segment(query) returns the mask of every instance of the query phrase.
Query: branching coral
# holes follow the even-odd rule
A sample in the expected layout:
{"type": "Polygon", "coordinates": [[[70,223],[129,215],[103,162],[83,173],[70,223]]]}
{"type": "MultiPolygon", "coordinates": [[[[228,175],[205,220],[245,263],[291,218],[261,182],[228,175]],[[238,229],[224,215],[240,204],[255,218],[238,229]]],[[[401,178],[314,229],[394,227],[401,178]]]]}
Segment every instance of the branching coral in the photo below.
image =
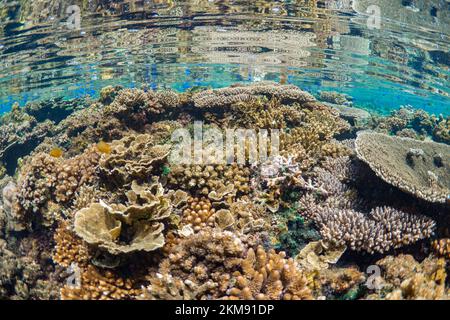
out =
{"type": "Polygon", "coordinates": [[[279,100],[274,99],[270,100],[262,99],[252,99],[254,100],[236,103],[231,106],[231,115],[234,120],[233,125],[239,127],[257,129],[255,128],[268,129],[281,129],[298,125],[302,122],[304,115],[298,105],[290,106],[281,104],[279,100]]]}
{"type": "Polygon", "coordinates": [[[303,169],[308,169],[318,161],[321,157],[330,156],[342,156],[350,153],[345,146],[336,143],[331,139],[335,136],[348,128],[348,124],[339,118],[339,116],[330,110],[325,109],[319,110],[306,111],[305,119],[302,125],[298,126],[287,132],[281,135],[281,155],[291,154],[295,160],[301,163],[303,169]],[[292,154],[293,150],[297,150],[297,154],[292,154]]]}
{"type": "Polygon", "coordinates": [[[446,259],[450,259],[450,239],[448,238],[444,238],[442,239],[441,239],[433,241],[432,245],[433,249],[438,256],[445,257],[446,259]]]}
{"type": "Polygon", "coordinates": [[[300,213],[316,223],[323,238],[338,245],[347,245],[351,250],[363,251],[371,253],[378,252],[382,253],[429,237],[433,234],[435,227],[435,222],[428,217],[417,214],[411,214],[386,206],[379,206],[371,209],[367,207],[365,203],[361,202],[355,190],[348,184],[351,180],[353,170],[349,158],[345,158],[328,161],[328,169],[316,168],[314,172],[315,176],[307,188],[308,192],[300,199],[299,204],[300,213]],[[334,174],[336,168],[344,168],[339,170],[340,174],[334,174]]]}
{"type": "Polygon", "coordinates": [[[384,298],[391,300],[400,300],[404,299],[421,300],[449,299],[449,293],[445,286],[446,275],[445,266],[445,262],[443,259],[427,258],[422,263],[418,263],[412,256],[401,254],[396,257],[389,256],[377,262],[377,265],[381,267],[382,271],[382,279],[385,280],[379,284],[384,288],[378,295],[368,297],[373,299],[384,298]]]}
{"type": "Polygon", "coordinates": [[[303,300],[312,299],[312,293],[308,286],[307,278],[298,268],[293,259],[286,259],[285,254],[281,252],[277,254],[273,249],[267,252],[261,247],[257,247],[256,251],[251,248],[248,251],[245,258],[242,262],[242,269],[241,274],[235,274],[236,278],[234,287],[228,291],[229,299],[243,299],[248,300],[252,299],[265,300],[303,300]]]}
{"type": "Polygon", "coordinates": [[[105,107],[104,114],[107,116],[112,116],[118,119],[127,126],[133,128],[142,128],[145,124],[153,121],[156,116],[180,105],[180,101],[178,96],[176,93],[169,91],[156,92],[151,90],[131,89],[123,89],[118,93],[113,102],[105,107]]]}
{"type": "Polygon", "coordinates": [[[168,183],[172,186],[204,195],[208,195],[211,191],[216,191],[231,184],[235,187],[236,191],[243,194],[248,194],[250,191],[250,179],[251,171],[249,167],[234,163],[229,165],[180,165],[171,167],[171,171],[168,177],[168,183]]]}
{"type": "Polygon", "coordinates": [[[393,248],[398,248],[402,246],[410,244],[429,237],[433,234],[435,223],[430,219],[426,217],[415,215],[410,215],[392,208],[386,207],[374,208],[368,215],[353,210],[347,209],[324,208],[320,209],[313,215],[313,219],[319,227],[321,235],[326,239],[339,245],[346,245],[353,250],[360,251],[365,251],[370,253],[377,252],[386,252],[393,248]]]}
{"type": "Polygon", "coordinates": [[[53,255],[53,261],[62,266],[66,268],[70,267],[74,262],[79,266],[85,266],[88,262],[89,258],[88,249],[80,238],[75,235],[73,231],[69,230],[67,222],[61,222],[55,232],[54,237],[55,243],[56,241],[55,251],[53,255]]]}
{"type": "Polygon", "coordinates": [[[121,275],[109,270],[105,271],[90,265],[85,269],[80,270],[79,279],[76,280],[74,284],[64,286],[61,290],[61,300],[125,300],[136,299],[142,292],[139,287],[131,280],[127,278],[124,279],[121,275]]]}

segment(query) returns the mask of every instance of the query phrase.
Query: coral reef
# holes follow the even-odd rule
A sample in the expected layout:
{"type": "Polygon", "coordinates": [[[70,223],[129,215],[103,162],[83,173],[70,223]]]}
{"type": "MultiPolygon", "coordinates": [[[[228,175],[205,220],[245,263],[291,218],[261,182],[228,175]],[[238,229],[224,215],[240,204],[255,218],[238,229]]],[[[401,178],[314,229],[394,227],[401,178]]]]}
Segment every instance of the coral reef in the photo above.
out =
{"type": "Polygon", "coordinates": [[[16,214],[19,220],[25,223],[37,222],[46,225],[52,224],[60,218],[59,210],[54,206],[65,205],[69,205],[74,199],[78,190],[84,185],[93,185],[97,178],[95,172],[100,157],[95,148],[89,148],[84,153],[73,158],[66,159],[62,158],[56,158],[44,153],[39,153],[34,156],[23,164],[17,182],[17,187],[19,191],[17,195],[17,203],[16,214]],[[52,207],[57,210],[48,210],[52,207]]]}
{"type": "Polygon", "coordinates": [[[136,179],[145,179],[152,175],[153,171],[156,175],[166,161],[170,151],[170,145],[164,145],[156,144],[152,135],[148,134],[140,134],[136,135],[129,135],[120,140],[115,140],[110,144],[111,152],[103,156],[100,160],[99,170],[101,175],[109,181],[115,181],[118,186],[130,183],[136,179]]]}
{"type": "Polygon", "coordinates": [[[214,90],[207,90],[194,94],[192,98],[194,105],[198,108],[211,108],[224,107],[239,102],[243,102],[251,100],[256,96],[260,96],[270,98],[275,98],[285,103],[290,103],[294,102],[303,103],[316,101],[312,95],[300,90],[297,86],[282,85],[271,82],[259,82],[259,83],[247,85],[238,85],[227,88],[214,90]]]}
{"type": "Polygon", "coordinates": [[[450,147],[443,144],[428,142],[422,142],[407,138],[401,138],[391,137],[383,134],[367,132],[359,133],[356,143],[356,150],[360,159],[367,163],[378,176],[387,182],[398,188],[415,196],[431,202],[445,203],[449,201],[450,189],[450,164],[447,159],[450,159],[450,147]]]}
{"type": "Polygon", "coordinates": [[[313,298],[310,288],[308,286],[308,281],[304,274],[298,269],[293,259],[286,259],[283,252],[276,254],[274,250],[267,252],[260,246],[254,250],[250,247],[245,258],[242,262],[242,274],[236,274],[235,286],[228,290],[228,299],[238,299],[251,300],[255,299],[262,300],[309,300],[313,298]]]}
{"type": "Polygon", "coordinates": [[[98,101],[87,98],[65,101],[57,99],[27,105],[22,109],[17,105],[0,119],[0,190],[0,299],[140,299],[144,300],[259,299],[305,300],[314,299],[449,299],[449,291],[446,279],[446,262],[450,257],[448,208],[450,160],[448,145],[430,141],[448,142],[448,120],[406,106],[387,117],[374,117],[352,105],[350,97],[331,92],[322,92],[318,101],[310,94],[292,85],[259,82],[247,85],[238,84],[224,89],[196,89],[180,94],[170,91],[158,91],[110,86],[102,89],[98,101]],[[176,163],[171,156],[175,148],[173,133],[180,128],[195,134],[194,121],[205,121],[203,134],[210,129],[225,135],[227,129],[254,129],[257,135],[264,132],[279,133],[280,148],[253,162],[250,153],[254,148],[259,154],[264,148],[249,141],[231,144],[231,149],[243,156],[244,161],[211,162],[212,152],[222,146],[215,141],[202,149],[202,162],[176,163]],[[375,262],[381,268],[380,289],[367,286],[368,276],[362,271],[375,262]]]}
{"type": "Polygon", "coordinates": [[[449,300],[449,293],[445,286],[446,275],[445,266],[445,261],[441,259],[431,258],[427,258],[421,263],[417,262],[411,255],[405,255],[401,254],[396,257],[390,256],[380,260],[376,264],[382,268],[383,280],[379,285],[383,288],[380,293],[369,296],[369,299],[377,299],[384,298],[390,300],[449,300]]]}
{"type": "Polygon", "coordinates": [[[156,184],[149,186],[142,186],[133,181],[130,192],[129,190],[126,195],[128,199],[126,205],[120,204],[116,204],[108,205],[104,202],[94,203],[89,207],[81,210],[75,214],[74,227],[75,233],[85,241],[91,245],[105,250],[114,255],[126,254],[138,251],[150,252],[163,247],[165,242],[163,233],[164,225],[161,221],[169,217],[171,213],[172,207],[169,199],[165,197],[163,188],[160,184],[156,184]]]}

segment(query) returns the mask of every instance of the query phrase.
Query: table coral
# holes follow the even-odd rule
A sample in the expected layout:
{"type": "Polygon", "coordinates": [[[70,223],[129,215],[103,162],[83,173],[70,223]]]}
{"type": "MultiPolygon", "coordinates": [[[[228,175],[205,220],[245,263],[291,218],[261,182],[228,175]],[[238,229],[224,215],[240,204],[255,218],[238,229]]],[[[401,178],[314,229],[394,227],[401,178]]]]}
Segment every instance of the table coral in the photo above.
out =
{"type": "Polygon", "coordinates": [[[388,183],[419,198],[432,202],[443,203],[449,201],[450,189],[450,146],[442,144],[430,142],[424,142],[406,138],[391,137],[383,134],[368,132],[359,133],[356,143],[356,150],[359,158],[368,164],[373,171],[381,178],[388,183]]]}
{"type": "Polygon", "coordinates": [[[236,85],[232,87],[222,89],[202,91],[193,95],[192,99],[196,107],[201,108],[208,108],[223,107],[238,102],[243,102],[248,101],[257,96],[260,96],[279,99],[282,103],[289,102],[297,102],[302,103],[315,101],[314,97],[308,93],[302,91],[295,86],[289,85],[282,85],[272,82],[261,82],[256,84],[246,85],[236,85]]]}

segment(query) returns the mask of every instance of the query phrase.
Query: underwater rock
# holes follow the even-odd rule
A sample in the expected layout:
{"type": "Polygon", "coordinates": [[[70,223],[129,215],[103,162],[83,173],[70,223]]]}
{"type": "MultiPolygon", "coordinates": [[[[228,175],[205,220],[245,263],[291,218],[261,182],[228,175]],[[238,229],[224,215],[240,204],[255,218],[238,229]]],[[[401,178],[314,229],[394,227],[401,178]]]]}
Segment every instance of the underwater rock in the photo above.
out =
{"type": "Polygon", "coordinates": [[[450,196],[450,146],[432,142],[424,142],[407,138],[393,137],[382,134],[370,132],[360,132],[356,141],[356,150],[359,158],[370,166],[370,167],[381,179],[405,192],[409,193],[417,197],[431,202],[442,203],[448,203],[450,196]]]}

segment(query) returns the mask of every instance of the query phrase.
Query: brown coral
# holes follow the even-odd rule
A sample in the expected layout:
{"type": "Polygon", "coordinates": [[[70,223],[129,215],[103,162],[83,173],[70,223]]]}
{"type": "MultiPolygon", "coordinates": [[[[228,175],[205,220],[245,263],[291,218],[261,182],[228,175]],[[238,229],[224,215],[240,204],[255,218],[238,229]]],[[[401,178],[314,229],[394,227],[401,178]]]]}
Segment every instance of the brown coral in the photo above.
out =
{"type": "Polygon", "coordinates": [[[432,202],[445,203],[450,200],[450,146],[432,142],[424,142],[406,138],[393,137],[382,134],[370,132],[364,132],[359,134],[356,143],[356,150],[359,158],[368,164],[373,171],[383,180],[392,185],[419,198],[432,202]]]}
{"type": "Polygon", "coordinates": [[[316,101],[314,97],[308,93],[301,91],[298,87],[290,85],[282,85],[272,82],[262,82],[248,85],[236,85],[228,88],[213,90],[207,90],[194,94],[192,98],[196,107],[201,108],[212,108],[229,106],[234,103],[249,101],[259,96],[279,99],[282,103],[295,102],[303,103],[316,101]]]}
{"type": "Polygon", "coordinates": [[[107,155],[103,155],[101,159],[99,168],[100,174],[110,181],[111,179],[119,186],[129,183],[133,180],[138,179],[146,180],[154,173],[158,173],[170,152],[170,145],[161,145],[155,144],[154,137],[148,134],[131,134],[120,140],[113,141],[111,144],[111,153],[107,155]]]}
{"type": "Polygon", "coordinates": [[[19,191],[17,197],[18,211],[26,221],[41,221],[45,224],[52,224],[55,220],[49,209],[52,203],[64,205],[70,205],[75,197],[77,192],[83,185],[94,185],[97,179],[96,172],[96,168],[100,157],[95,148],[89,148],[83,154],[69,159],[55,158],[47,154],[41,153],[32,156],[22,169],[19,175],[17,184],[19,191]]]}
{"type": "Polygon", "coordinates": [[[241,274],[235,274],[236,278],[235,286],[228,291],[229,299],[241,299],[248,300],[252,299],[265,300],[305,300],[313,298],[311,291],[308,287],[308,283],[304,274],[298,269],[296,264],[293,259],[286,259],[285,254],[281,252],[277,254],[273,249],[267,252],[260,246],[255,250],[250,248],[247,253],[246,257],[242,263],[242,270],[241,274]]]}
{"type": "Polygon", "coordinates": [[[132,280],[121,276],[110,270],[105,271],[96,268],[90,265],[86,269],[82,269],[78,279],[79,283],[67,285],[61,289],[61,300],[123,300],[136,299],[142,292],[139,287],[132,280]]]}
{"type": "Polygon", "coordinates": [[[126,205],[120,204],[107,205],[103,202],[93,204],[88,208],[83,209],[77,212],[75,216],[74,228],[77,235],[89,244],[107,251],[113,255],[125,254],[140,251],[150,252],[162,247],[165,242],[163,233],[164,225],[161,221],[169,217],[171,213],[172,207],[170,200],[164,196],[162,187],[159,183],[151,186],[141,186],[134,182],[131,189],[127,194],[128,201],[126,205]]]}

